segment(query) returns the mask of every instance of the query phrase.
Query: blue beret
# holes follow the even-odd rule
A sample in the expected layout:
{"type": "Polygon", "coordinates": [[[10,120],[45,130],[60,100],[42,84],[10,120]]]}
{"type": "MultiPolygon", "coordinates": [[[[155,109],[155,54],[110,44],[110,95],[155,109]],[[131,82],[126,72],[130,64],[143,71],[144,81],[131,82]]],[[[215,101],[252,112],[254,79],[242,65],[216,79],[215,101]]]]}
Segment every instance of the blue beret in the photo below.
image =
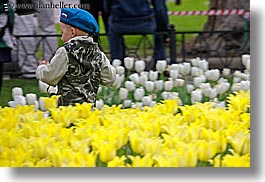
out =
{"type": "Polygon", "coordinates": [[[84,10],[77,8],[62,8],[61,10],[60,21],[64,23],[80,29],[88,33],[91,33],[95,35],[95,34],[99,32],[98,24],[93,16],[88,12],[84,10]]]}

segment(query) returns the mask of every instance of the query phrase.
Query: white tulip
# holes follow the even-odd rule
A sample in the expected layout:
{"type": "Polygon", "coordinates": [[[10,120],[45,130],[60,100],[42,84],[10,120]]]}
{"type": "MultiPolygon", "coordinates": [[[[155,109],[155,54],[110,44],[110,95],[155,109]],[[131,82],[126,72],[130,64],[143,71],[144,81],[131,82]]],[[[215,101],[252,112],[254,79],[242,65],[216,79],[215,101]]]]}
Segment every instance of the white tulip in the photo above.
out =
{"type": "Polygon", "coordinates": [[[15,101],[9,101],[8,104],[9,107],[16,108],[16,105],[15,101]]]}
{"type": "Polygon", "coordinates": [[[124,100],[123,103],[123,108],[126,108],[131,107],[132,104],[132,100],[124,100]]]}
{"type": "Polygon", "coordinates": [[[96,101],[96,107],[99,111],[104,105],[104,101],[101,99],[97,100],[96,101]]]}
{"type": "Polygon", "coordinates": [[[156,68],[159,73],[161,73],[165,71],[167,67],[167,61],[165,60],[158,60],[156,64],[156,68]]]}
{"type": "Polygon", "coordinates": [[[251,67],[250,61],[246,63],[246,70],[249,71],[250,71],[250,65],[251,67]]]}
{"type": "Polygon", "coordinates": [[[243,80],[250,80],[250,74],[248,73],[243,73],[241,77],[243,80]]]}
{"type": "Polygon", "coordinates": [[[186,62],[185,62],[181,64],[180,65],[180,73],[184,76],[189,74],[191,69],[191,64],[186,62]]]}
{"type": "Polygon", "coordinates": [[[149,72],[147,71],[143,71],[139,74],[141,75],[139,76],[144,75],[148,76],[149,74],[149,72]]]}
{"type": "Polygon", "coordinates": [[[221,77],[217,82],[219,84],[224,82],[228,82],[228,80],[224,78],[221,77]]]}
{"type": "Polygon", "coordinates": [[[162,91],[163,89],[164,81],[162,80],[157,80],[154,82],[155,86],[155,91],[162,91]]]}
{"type": "Polygon", "coordinates": [[[231,70],[228,68],[224,68],[222,72],[223,76],[229,76],[231,74],[231,70]]]}
{"type": "Polygon", "coordinates": [[[125,68],[122,66],[117,66],[116,69],[116,73],[120,75],[126,74],[125,73],[125,68]]]}
{"type": "Polygon", "coordinates": [[[124,64],[127,69],[131,70],[133,68],[134,64],[134,58],[130,57],[125,57],[124,60],[124,64]]]}
{"type": "Polygon", "coordinates": [[[125,75],[119,75],[119,78],[118,78],[121,83],[123,83],[125,79],[125,75]]]}
{"type": "Polygon", "coordinates": [[[169,96],[168,92],[164,91],[161,93],[161,95],[163,99],[163,100],[167,100],[169,97],[169,96]]]}
{"type": "Polygon", "coordinates": [[[246,91],[250,89],[250,81],[246,80],[247,81],[241,81],[240,84],[240,90],[242,90],[246,91]]]}
{"type": "Polygon", "coordinates": [[[125,88],[120,88],[119,91],[119,96],[121,100],[124,100],[128,98],[129,91],[125,88]]]}
{"type": "Polygon", "coordinates": [[[199,66],[203,71],[207,71],[209,67],[209,62],[205,60],[200,60],[199,62],[199,66]]]}
{"type": "Polygon", "coordinates": [[[217,97],[218,93],[216,88],[212,88],[210,91],[209,98],[211,98],[212,99],[217,97]]]}
{"type": "Polygon", "coordinates": [[[143,96],[144,96],[145,92],[146,91],[142,88],[137,88],[134,92],[134,99],[138,101],[141,101],[143,96]]]}
{"type": "Polygon", "coordinates": [[[112,65],[115,67],[121,66],[121,62],[122,63],[120,59],[115,59],[112,61],[112,65]]]}
{"type": "Polygon", "coordinates": [[[203,93],[206,97],[209,97],[211,92],[211,87],[210,83],[202,83],[200,86],[201,89],[203,93]]]}
{"type": "Polygon", "coordinates": [[[14,87],[12,90],[12,97],[14,100],[15,96],[22,96],[23,94],[23,89],[19,87],[14,87]]]}
{"type": "Polygon", "coordinates": [[[202,77],[195,77],[194,76],[193,81],[194,86],[199,87],[201,83],[205,82],[204,81],[202,77]]]}
{"type": "Polygon", "coordinates": [[[165,81],[164,84],[164,89],[167,91],[171,91],[172,90],[174,85],[173,81],[165,81]]]}
{"type": "Polygon", "coordinates": [[[134,73],[130,75],[129,78],[129,79],[135,83],[135,84],[139,84],[140,83],[139,74],[138,73],[134,73]]]}
{"type": "Polygon", "coordinates": [[[234,77],[240,77],[240,76],[242,72],[238,70],[236,70],[233,74],[234,77]]]}
{"type": "Polygon", "coordinates": [[[198,76],[203,75],[203,70],[201,68],[195,67],[191,67],[191,76],[195,77],[198,76]]]}
{"type": "Polygon", "coordinates": [[[46,109],[44,101],[43,100],[41,96],[39,99],[39,107],[41,111],[46,111],[46,109]]]}
{"type": "Polygon", "coordinates": [[[180,65],[178,64],[171,64],[170,66],[170,70],[175,70],[180,71],[180,65]]]}
{"type": "Polygon", "coordinates": [[[130,107],[135,109],[138,108],[142,108],[143,107],[143,103],[141,102],[137,102],[135,103],[130,107]]]}
{"type": "Polygon", "coordinates": [[[207,88],[211,88],[211,87],[210,83],[202,83],[200,86],[200,87],[202,90],[207,88]]]}
{"type": "Polygon", "coordinates": [[[154,86],[155,86],[153,81],[148,81],[146,82],[145,83],[145,88],[148,92],[152,92],[154,90],[154,86]]]}
{"type": "Polygon", "coordinates": [[[220,101],[222,102],[214,103],[216,104],[212,107],[217,108],[225,108],[226,106],[225,107],[225,102],[224,101],[220,101]]]}
{"type": "Polygon", "coordinates": [[[48,118],[50,116],[50,112],[49,111],[45,111],[43,115],[43,118],[48,118]]]}
{"type": "Polygon", "coordinates": [[[149,80],[152,81],[153,81],[157,80],[158,76],[158,71],[154,71],[150,70],[149,73],[149,80]]]}
{"type": "Polygon", "coordinates": [[[148,79],[148,75],[144,74],[141,74],[139,77],[139,81],[142,86],[146,85],[145,84],[146,81],[147,83],[148,79]]]}
{"type": "Polygon", "coordinates": [[[175,81],[175,85],[178,87],[180,87],[184,85],[185,83],[186,82],[182,79],[176,79],[175,81]]]}
{"type": "Polygon", "coordinates": [[[101,84],[98,88],[97,94],[100,94],[102,92],[102,88],[101,84]]]}
{"type": "Polygon", "coordinates": [[[34,107],[35,105],[34,110],[38,110],[39,108],[39,101],[35,101],[34,105],[34,107]]]}
{"type": "Polygon", "coordinates": [[[240,90],[241,88],[241,83],[233,83],[231,87],[232,92],[235,92],[240,90]]]}
{"type": "Polygon", "coordinates": [[[220,75],[220,71],[217,69],[213,69],[211,70],[207,70],[205,73],[205,77],[206,75],[207,80],[216,81],[219,79],[220,75]]]}
{"type": "Polygon", "coordinates": [[[33,93],[28,93],[30,94],[26,94],[26,100],[28,105],[34,105],[35,103],[36,100],[37,102],[37,95],[33,93]]]}
{"type": "Polygon", "coordinates": [[[248,54],[244,54],[241,56],[242,62],[242,63],[246,68],[248,63],[249,65],[250,63],[250,55],[248,54]]]}
{"type": "Polygon", "coordinates": [[[152,101],[150,105],[150,107],[153,107],[156,103],[156,101],[152,101]]]}
{"type": "Polygon", "coordinates": [[[191,62],[194,67],[199,67],[200,66],[200,62],[201,60],[198,56],[197,58],[191,59],[191,62]]]}
{"type": "Polygon", "coordinates": [[[138,73],[142,73],[140,72],[144,71],[145,67],[145,62],[143,60],[139,60],[135,62],[135,69],[138,73]]]}
{"type": "Polygon", "coordinates": [[[191,93],[191,90],[192,92],[195,88],[194,85],[190,84],[187,84],[186,89],[187,87],[187,92],[190,93],[191,93]]]}
{"type": "Polygon", "coordinates": [[[134,82],[130,81],[126,81],[125,83],[125,87],[130,91],[132,91],[136,89],[136,84],[135,86],[134,82]]]}
{"type": "Polygon", "coordinates": [[[241,80],[241,78],[237,77],[233,77],[233,83],[239,83],[241,80]]]}
{"type": "Polygon", "coordinates": [[[25,97],[21,95],[18,95],[14,97],[14,101],[16,105],[20,105],[25,106],[27,104],[26,99],[25,97]]]}
{"type": "Polygon", "coordinates": [[[143,106],[150,106],[152,103],[152,96],[150,95],[148,96],[146,96],[142,97],[142,100],[143,106]]]}
{"type": "Polygon", "coordinates": [[[191,101],[193,104],[197,102],[201,102],[203,97],[202,92],[203,91],[199,89],[195,89],[197,90],[191,91],[191,101]]]}
{"type": "Polygon", "coordinates": [[[181,106],[183,105],[183,103],[181,99],[182,98],[178,98],[178,105],[181,106]]]}
{"type": "Polygon", "coordinates": [[[179,93],[175,92],[168,92],[168,99],[173,100],[177,99],[178,97],[179,99],[179,93]]]}
{"type": "Polygon", "coordinates": [[[220,83],[215,86],[217,90],[218,94],[223,94],[228,91],[230,87],[230,83],[226,82],[221,82],[223,83],[220,83]]]}
{"type": "Polygon", "coordinates": [[[179,74],[178,70],[170,70],[169,73],[170,77],[174,79],[177,79],[178,78],[178,74],[179,74]]]}

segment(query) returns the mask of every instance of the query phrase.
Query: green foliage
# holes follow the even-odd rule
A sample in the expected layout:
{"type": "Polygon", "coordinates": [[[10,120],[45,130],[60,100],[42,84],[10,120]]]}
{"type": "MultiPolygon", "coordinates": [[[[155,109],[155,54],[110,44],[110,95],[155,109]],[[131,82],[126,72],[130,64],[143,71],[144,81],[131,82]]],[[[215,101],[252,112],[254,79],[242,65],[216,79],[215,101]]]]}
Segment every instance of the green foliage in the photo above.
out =
{"type": "Polygon", "coordinates": [[[38,85],[38,81],[35,79],[13,79],[11,80],[4,80],[3,83],[0,98],[0,106],[7,106],[9,101],[13,100],[12,95],[12,88],[16,87],[20,87],[22,88],[24,92],[23,94],[24,96],[29,93],[36,93],[38,98],[42,96],[48,96],[48,94],[41,94],[39,91],[38,85]]]}

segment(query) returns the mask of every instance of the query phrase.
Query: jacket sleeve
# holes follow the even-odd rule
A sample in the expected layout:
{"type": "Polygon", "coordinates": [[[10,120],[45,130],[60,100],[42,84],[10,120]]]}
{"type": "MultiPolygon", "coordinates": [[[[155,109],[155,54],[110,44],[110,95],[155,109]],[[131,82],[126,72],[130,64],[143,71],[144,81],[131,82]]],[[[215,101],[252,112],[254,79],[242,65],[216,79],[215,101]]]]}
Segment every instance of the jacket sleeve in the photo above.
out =
{"type": "Polygon", "coordinates": [[[105,86],[110,86],[115,82],[116,78],[116,71],[115,67],[113,67],[110,63],[110,62],[104,53],[102,53],[102,57],[103,61],[102,59],[101,74],[101,84],[105,86]]]}
{"type": "Polygon", "coordinates": [[[56,86],[57,84],[65,74],[67,72],[69,59],[68,58],[67,53],[64,47],[60,47],[56,52],[53,58],[51,59],[50,64],[44,65],[40,65],[37,67],[36,74],[36,78],[52,86],[56,86]]]}
{"type": "Polygon", "coordinates": [[[169,27],[168,12],[167,7],[165,1],[166,0],[152,0],[152,4],[154,8],[155,12],[155,14],[157,25],[157,29],[158,33],[160,31],[165,31],[169,29],[169,27]]]}

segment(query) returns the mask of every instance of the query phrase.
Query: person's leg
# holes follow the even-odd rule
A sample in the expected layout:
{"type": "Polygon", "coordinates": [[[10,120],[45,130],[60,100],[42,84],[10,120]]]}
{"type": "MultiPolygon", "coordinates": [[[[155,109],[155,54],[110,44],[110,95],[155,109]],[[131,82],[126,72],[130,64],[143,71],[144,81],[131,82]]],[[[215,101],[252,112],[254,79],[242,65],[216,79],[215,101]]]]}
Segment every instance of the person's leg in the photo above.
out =
{"type": "MultiPolygon", "coordinates": [[[[58,37],[49,37],[49,35],[54,35],[56,34],[56,29],[54,17],[54,10],[52,9],[39,9],[39,11],[37,14],[37,18],[39,27],[38,34],[43,35],[48,35],[43,41],[42,39],[42,44],[43,59],[49,61],[52,57],[54,53],[58,47],[58,37]]],[[[51,1],[47,0],[43,0],[43,2],[48,4],[51,1]]]]}
{"type": "Polygon", "coordinates": [[[166,51],[164,42],[164,38],[163,34],[155,34],[154,37],[154,59],[157,60],[165,60],[166,58],[166,51]]]}
{"type": "Polygon", "coordinates": [[[165,47],[164,38],[163,34],[159,34],[155,33],[154,36],[154,48],[153,61],[152,66],[154,70],[156,65],[157,60],[166,60],[166,51],[165,47]]]}
{"type": "Polygon", "coordinates": [[[0,62],[0,96],[1,94],[2,87],[3,79],[3,62],[0,62]]]}
{"type": "Polygon", "coordinates": [[[113,33],[111,30],[111,26],[109,26],[109,31],[108,35],[110,51],[111,56],[111,60],[118,59],[120,59],[123,63],[123,61],[125,54],[124,40],[122,35],[117,33],[113,33]]]}
{"type": "MultiPolygon", "coordinates": [[[[35,72],[38,65],[38,63],[35,55],[36,51],[36,45],[35,38],[33,37],[20,37],[17,41],[17,55],[14,55],[14,57],[17,57],[18,65],[20,71],[25,73],[27,74],[23,74],[23,77],[28,78],[35,78],[35,72]]],[[[30,15],[16,16],[15,19],[13,35],[34,35],[35,28],[34,21],[34,16],[35,15],[31,14],[30,15]]]]}

